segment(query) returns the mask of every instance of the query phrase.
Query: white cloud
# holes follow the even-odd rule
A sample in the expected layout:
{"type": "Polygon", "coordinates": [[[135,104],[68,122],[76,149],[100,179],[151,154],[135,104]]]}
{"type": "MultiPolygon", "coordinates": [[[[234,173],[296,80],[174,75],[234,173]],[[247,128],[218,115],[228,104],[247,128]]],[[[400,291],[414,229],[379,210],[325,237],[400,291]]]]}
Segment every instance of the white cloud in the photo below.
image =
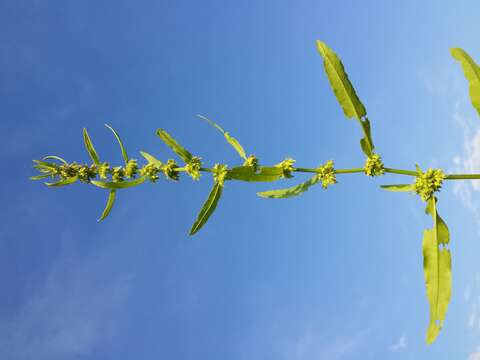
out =
{"type": "Polygon", "coordinates": [[[114,275],[105,268],[105,264],[101,258],[82,260],[70,259],[58,262],[53,268],[44,283],[23,305],[18,314],[10,319],[3,319],[0,328],[0,359],[65,359],[88,355],[104,341],[109,341],[115,334],[115,330],[121,318],[121,306],[127,298],[130,279],[126,274],[114,275]]]}
{"type": "Polygon", "coordinates": [[[475,352],[470,354],[467,360],[480,360],[480,352],[475,352]]]}
{"type": "MultiPolygon", "coordinates": [[[[460,99],[455,102],[455,108],[452,116],[454,121],[460,126],[463,132],[464,140],[464,147],[462,155],[456,155],[453,159],[454,166],[451,172],[462,173],[480,173],[480,128],[473,119],[476,117],[473,109],[471,109],[469,99],[460,99]]],[[[458,181],[454,183],[453,190],[455,196],[461,200],[465,207],[473,213],[479,223],[480,221],[480,203],[476,201],[473,192],[480,191],[480,180],[472,180],[470,181],[458,181]]]]}
{"type": "Polygon", "coordinates": [[[473,305],[470,311],[468,318],[468,326],[471,330],[472,329],[476,326],[475,325],[479,323],[479,317],[478,319],[477,309],[475,305],[473,305]]]}
{"type": "Polygon", "coordinates": [[[390,351],[395,352],[403,351],[403,350],[407,349],[408,343],[407,345],[407,340],[405,335],[401,335],[397,342],[391,346],[390,347],[390,351]]]}
{"type": "Polygon", "coordinates": [[[471,296],[471,289],[470,285],[467,285],[467,286],[464,293],[464,298],[465,302],[469,303],[471,296]]]}
{"type": "Polygon", "coordinates": [[[325,337],[310,331],[306,333],[295,341],[294,352],[293,358],[297,360],[308,359],[314,359],[337,360],[341,359],[345,356],[354,352],[362,343],[369,330],[365,329],[358,332],[349,337],[343,338],[338,338],[332,341],[326,341],[325,337]]]}

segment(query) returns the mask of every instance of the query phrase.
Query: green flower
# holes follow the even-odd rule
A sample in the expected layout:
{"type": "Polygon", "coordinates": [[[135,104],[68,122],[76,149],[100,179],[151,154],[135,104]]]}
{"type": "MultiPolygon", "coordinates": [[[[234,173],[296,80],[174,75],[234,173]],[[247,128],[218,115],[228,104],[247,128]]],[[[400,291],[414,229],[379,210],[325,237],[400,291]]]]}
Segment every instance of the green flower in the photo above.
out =
{"type": "Polygon", "coordinates": [[[426,172],[422,172],[421,174],[416,177],[415,185],[415,189],[416,193],[420,195],[423,201],[428,201],[434,193],[440,190],[443,182],[446,176],[444,172],[440,169],[435,169],[429,168],[426,172]]]}
{"type": "Polygon", "coordinates": [[[368,157],[366,161],[364,170],[366,175],[371,176],[376,176],[383,175],[385,172],[384,165],[379,154],[373,154],[372,156],[368,157]]]}
{"type": "Polygon", "coordinates": [[[287,158],[280,163],[274,166],[282,168],[283,173],[283,177],[286,178],[290,178],[292,177],[291,173],[293,170],[293,165],[295,162],[296,161],[290,158],[287,158]]]}
{"type": "Polygon", "coordinates": [[[254,172],[257,172],[259,163],[257,157],[256,159],[255,155],[249,155],[245,161],[244,160],[243,166],[247,166],[252,167],[254,172]]]}
{"type": "Polygon", "coordinates": [[[201,163],[201,158],[195,156],[186,164],[185,168],[186,172],[191,176],[193,180],[199,180],[200,176],[201,176],[200,169],[202,164],[201,163]]]}
{"type": "Polygon", "coordinates": [[[213,168],[213,173],[214,181],[222,186],[224,185],[225,178],[228,172],[228,167],[227,165],[219,164],[215,164],[213,168]]]}
{"type": "Polygon", "coordinates": [[[85,164],[86,165],[80,165],[77,169],[77,175],[79,180],[86,183],[89,183],[91,179],[95,178],[97,174],[97,166],[93,163],[89,168],[89,166],[85,164]]]}
{"type": "Polygon", "coordinates": [[[99,164],[98,170],[98,174],[101,180],[102,179],[106,179],[111,170],[109,164],[110,163],[105,162],[100,165],[99,164]]]}
{"type": "Polygon", "coordinates": [[[151,182],[156,182],[159,178],[158,173],[160,172],[160,168],[156,165],[154,163],[150,163],[146,165],[145,165],[140,171],[141,176],[147,176],[151,182]]]}
{"type": "Polygon", "coordinates": [[[162,170],[166,177],[168,179],[176,181],[179,179],[179,172],[175,169],[179,167],[175,160],[171,159],[169,159],[166,164],[163,165],[162,170]]]}
{"type": "Polygon", "coordinates": [[[333,160],[329,160],[323,165],[318,168],[318,174],[321,179],[322,183],[322,187],[326,189],[328,186],[337,183],[335,173],[333,160]]]}
{"type": "Polygon", "coordinates": [[[137,173],[138,167],[137,160],[135,159],[129,159],[125,167],[125,177],[128,178],[134,178],[137,173]]]}
{"type": "Polygon", "coordinates": [[[58,169],[59,174],[62,179],[62,180],[74,177],[78,175],[78,172],[81,166],[74,162],[72,163],[67,165],[63,164],[59,166],[59,171],[58,169]]]}
{"type": "Polygon", "coordinates": [[[120,182],[124,180],[125,173],[124,169],[120,166],[119,166],[111,169],[111,173],[112,181],[115,182],[120,182]]]}

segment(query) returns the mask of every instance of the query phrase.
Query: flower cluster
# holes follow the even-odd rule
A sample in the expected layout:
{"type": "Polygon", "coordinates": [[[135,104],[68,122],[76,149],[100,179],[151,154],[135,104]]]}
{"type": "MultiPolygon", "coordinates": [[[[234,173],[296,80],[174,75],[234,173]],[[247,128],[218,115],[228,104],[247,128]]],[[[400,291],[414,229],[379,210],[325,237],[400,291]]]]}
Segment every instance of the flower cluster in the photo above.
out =
{"type": "Polygon", "coordinates": [[[258,166],[259,164],[258,159],[254,156],[256,155],[249,155],[245,161],[244,160],[243,166],[247,166],[252,167],[254,172],[255,172],[258,170],[258,166]]]}
{"type": "Polygon", "coordinates": [[[440,169],[433,169],[429,168],[426,172],[423,172],[416,177],[415,186],[415,192],[421,196],[422,200],[426,201],[430,199],[433,194],[441,189],[442,183],[446,176],[444,172],[440,169]]]}
{"type": "Polygon", "coordinates": [[[334,164],[332,160],[329,160],[323,165],[318,168],[318,173],[317,173],[320,178],[322,182],[322,188],[326,188],[330,185],[337,183],[336,177],[335,175],[334,164]]]}
{"type": "Polygon", "coordinates": [[[111,171],[109,163],[105,162],[98,166],[98,174],[101,180],[102,179],[106,179],[108,175],[111,171]]]}
{"type": "Polygon", "coordinates": [[[161,168],[155,164],[153,163],[149,163],[140,169],[140,175],[142,176],[146,176],[151,182],[155,183],[159,178],[158,174],[161,170],[161,168]]]}
{"type": "Polygon", "coordinates": [[[86,164],[81,165],[74,162],[72,164],[66,164],[58,165],[51,163],[52,167],[51,176],[59,176],[63,181],[70,178],[77,177],[80,181],[88,183],[92,179],[96,177],[98,171],[96,165],[89,166],[86,164]]]}
{"type": "Polygon", "coordinates": [[[167,163],[163,165],[162,169],[161,169],[166,177],[167,178],[175,181],[179,180],[179,173],[177,169],[178,165],[175,160],[171,159],[168,159],[167,163]]]}
{"type": "Polygon", "coordinates": [[[224,185],[224,183],[226,176],[228,172],[228,167],[227,165],[219,164],[215,164],[213,168],[213,173],[214,181],[222,186],[224,185]]]}
{"type": "Polygon", "coordinates": [[[120,182],[124,180],[125,174],[125,170],[120,166],[119,166],[111,169],[111,174],[112,182],[120,182]]]}
{"type": "Polygon", "coordinates": [[[201,175],[200,170],[202,165],[200,160],[202,159],[199,157],[194,156],[186,165],[185,168],[186,172],[191,176],[193,180],[199,180],[201,175]]]}
{"type": "Polygon", "coordinates": [[[276,165],[276,167],[280,167],[282,170],[284,179],[285,178],[291,178],[292,176],[291,174],[294,168],[293,167],[293,166],[295,162],[296,161],[290,158],[287,158],[280,163],[276,165]]]}
{"type": "Polygon", "coordinates": [[[136,176],[138,169],[138,167],[137,160],[133,159],[129,159],[125,167],[125,171],[124,171],[126,179],[127,178],[133,178],[136,176]]]}
{"type": "Polygon", "coordinates": [[[366,175],[371,176],[376,176],[383,175],[385,172],[384,165],[379,154],[373,154],[367,158],[364,169],[366,175]]]}

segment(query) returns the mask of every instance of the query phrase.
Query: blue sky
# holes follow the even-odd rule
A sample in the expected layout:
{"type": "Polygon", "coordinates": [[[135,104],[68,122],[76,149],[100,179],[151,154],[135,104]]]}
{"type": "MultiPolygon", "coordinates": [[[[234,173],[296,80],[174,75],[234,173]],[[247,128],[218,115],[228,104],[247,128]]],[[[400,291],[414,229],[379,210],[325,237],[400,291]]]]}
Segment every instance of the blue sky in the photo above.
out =
{"type": "MultiPolygon", "coordinates": [[[[168,131],[209,165],[219,162],[237,165],[240,160],[218,133],[194,116],[201,113],[217,121],[265,164],[274,164],[289,156],[301,166],[314,167],[332,158],[339,168],[362,166],[364,159],[357,143],[362,134],[354,122],[345,119],[331,91],[314,41],[321,38],[339,54],[369,114],[375,146],[388,167],[413,169],[416,162],[424,168],[440,167],[449,172],[480,172],[480,129],[477,114],[471,109],[463,73],[449,54],[449,47],[462,47],[480,62],[478,1],[379,2],[273,1],[5,1],[0,2],[0,117],[0,159],[4,168],[0,236],[0,358],[5,359],[308,359],[480,359],[480,218],[479,185],[474,183],[447,183],[439,196],[439,212],[450,227],[453,264],[453,294],[443,332],[431,347],[423,342],[429,313],[423,280],[421,245],[423,229],[431,225],[421,200],[413,195],[382,192],[379,184],[404,182],[405,177],[389,175],[375,180],[359,175],[339,176],[339,183],[325,191],[319,185],[295,200],[267,200],[256,197],[255,192],[287,184],[253,184],[228,182],[217,211],[194,238],[186,235],[212,184],[207,174],[198,183],[186,178],[178,183],[163,181],[120,192],[111,215],[104,223],[96,223],[108,196],[103,190],[83,185],[52,189],[26,179],[34,174],[30,161],[52,153],[79,162],[88,160],[80,132],[86,126],[102,159],[121,164],[121,156],[113,137],[103,125],[106,121],[120,133],[132,158],[142,149],[164,160],[173,156],[153,133],[160,126],[168,131]]],[[[297,175],[288,185],[304,178],[297,175]]]]}

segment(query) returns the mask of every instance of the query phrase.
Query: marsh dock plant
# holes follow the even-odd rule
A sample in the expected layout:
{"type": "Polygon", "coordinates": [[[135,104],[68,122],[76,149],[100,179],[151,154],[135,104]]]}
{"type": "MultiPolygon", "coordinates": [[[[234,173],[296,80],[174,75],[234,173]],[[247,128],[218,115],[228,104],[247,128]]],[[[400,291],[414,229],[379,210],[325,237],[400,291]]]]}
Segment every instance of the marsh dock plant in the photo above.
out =
{"type": "MultiPolygon", "coordinates": [[[[139,185],[145,182],[157,182],[162,174],[167,180],[178,181],[183,174],[199,181],[202,173],[210,173],[213,178],[213,187],[190,230],[191,236],[203,227],[216,208],[226,183],[233,180],[252,182],[271,182],[287,178],[293,178],[295,173],[312,173],[311,179],[287,188],[256,193],[262,198],[286,198],[300,195],[316,184],[320,184],[324,189],[336,183],[337,175],[360,173],[373,177],[388,174],[400,174],[413,177],[413,181],[405,184],[382,185],[383,190],[416,193],[426,204],[425,213],[433,218],[433,227],[423,231],[423,262],[426,291],[430,309],[430,319],[426,333],[426,341],[429,345],[436,339],[443,325],[451,295],[451,255],[448,246],[450,239],[448,227],[438,213],[437,208],[438,198],[434,195],[440,190],[444,180],[480,179],[480,174],[446,174],[440,169],[431,169],[422,170],[417,164],[415,170],[405,170],[386,167],[381,158],[375,151],[371,133],[371,126],[365,107],[358,97],[338,56],[323,42],[317,40],[317,48],[323,60],[324,69],[336,98],[347,118],[357,120],[364,134],[360,141],[360,147],[366,157],[364,165],[358,168],[344,169],[335,168],[332,159],[318,166],[309,168],[297,166],[294,159],[288,158],[271,166],[263,165],[255,155],[248,155],[240,143],[220,126],[204,116],[197,115],[218,130],[241,158],[241,165],[230,167],[224,164],[216,164],[212,167],[205,167],[200,157],[193,155],[163,129],[157,129],[156,134],[181,160],[180,164],[172,159],[162,162],[152,155],[142,151],[140,153],[146,162],[140,166],[136,160],[129,157],[120,137],[112,127],[106,125],[116,138],[123,156],[124,164],[115,166],[101,160],[93,145],[87,130],[83,129],[84,144],[91,159],[90,164],[69,163],[59,156],[49,155],[40,160],[34,160],[34,166],[41,174],[30,178],[34,180],[53,179],[45,184],[50,187],[60,187],[80,182],[108,190],[108,201],[98,221],[104,220],[111,211],[118,191],[139,185]]],[[[472,103],[480,116],[480,68],[466,52],[455,47],[451,52],[453,58],[460,62],[469,85],[469,92],[472,103]]]]}

